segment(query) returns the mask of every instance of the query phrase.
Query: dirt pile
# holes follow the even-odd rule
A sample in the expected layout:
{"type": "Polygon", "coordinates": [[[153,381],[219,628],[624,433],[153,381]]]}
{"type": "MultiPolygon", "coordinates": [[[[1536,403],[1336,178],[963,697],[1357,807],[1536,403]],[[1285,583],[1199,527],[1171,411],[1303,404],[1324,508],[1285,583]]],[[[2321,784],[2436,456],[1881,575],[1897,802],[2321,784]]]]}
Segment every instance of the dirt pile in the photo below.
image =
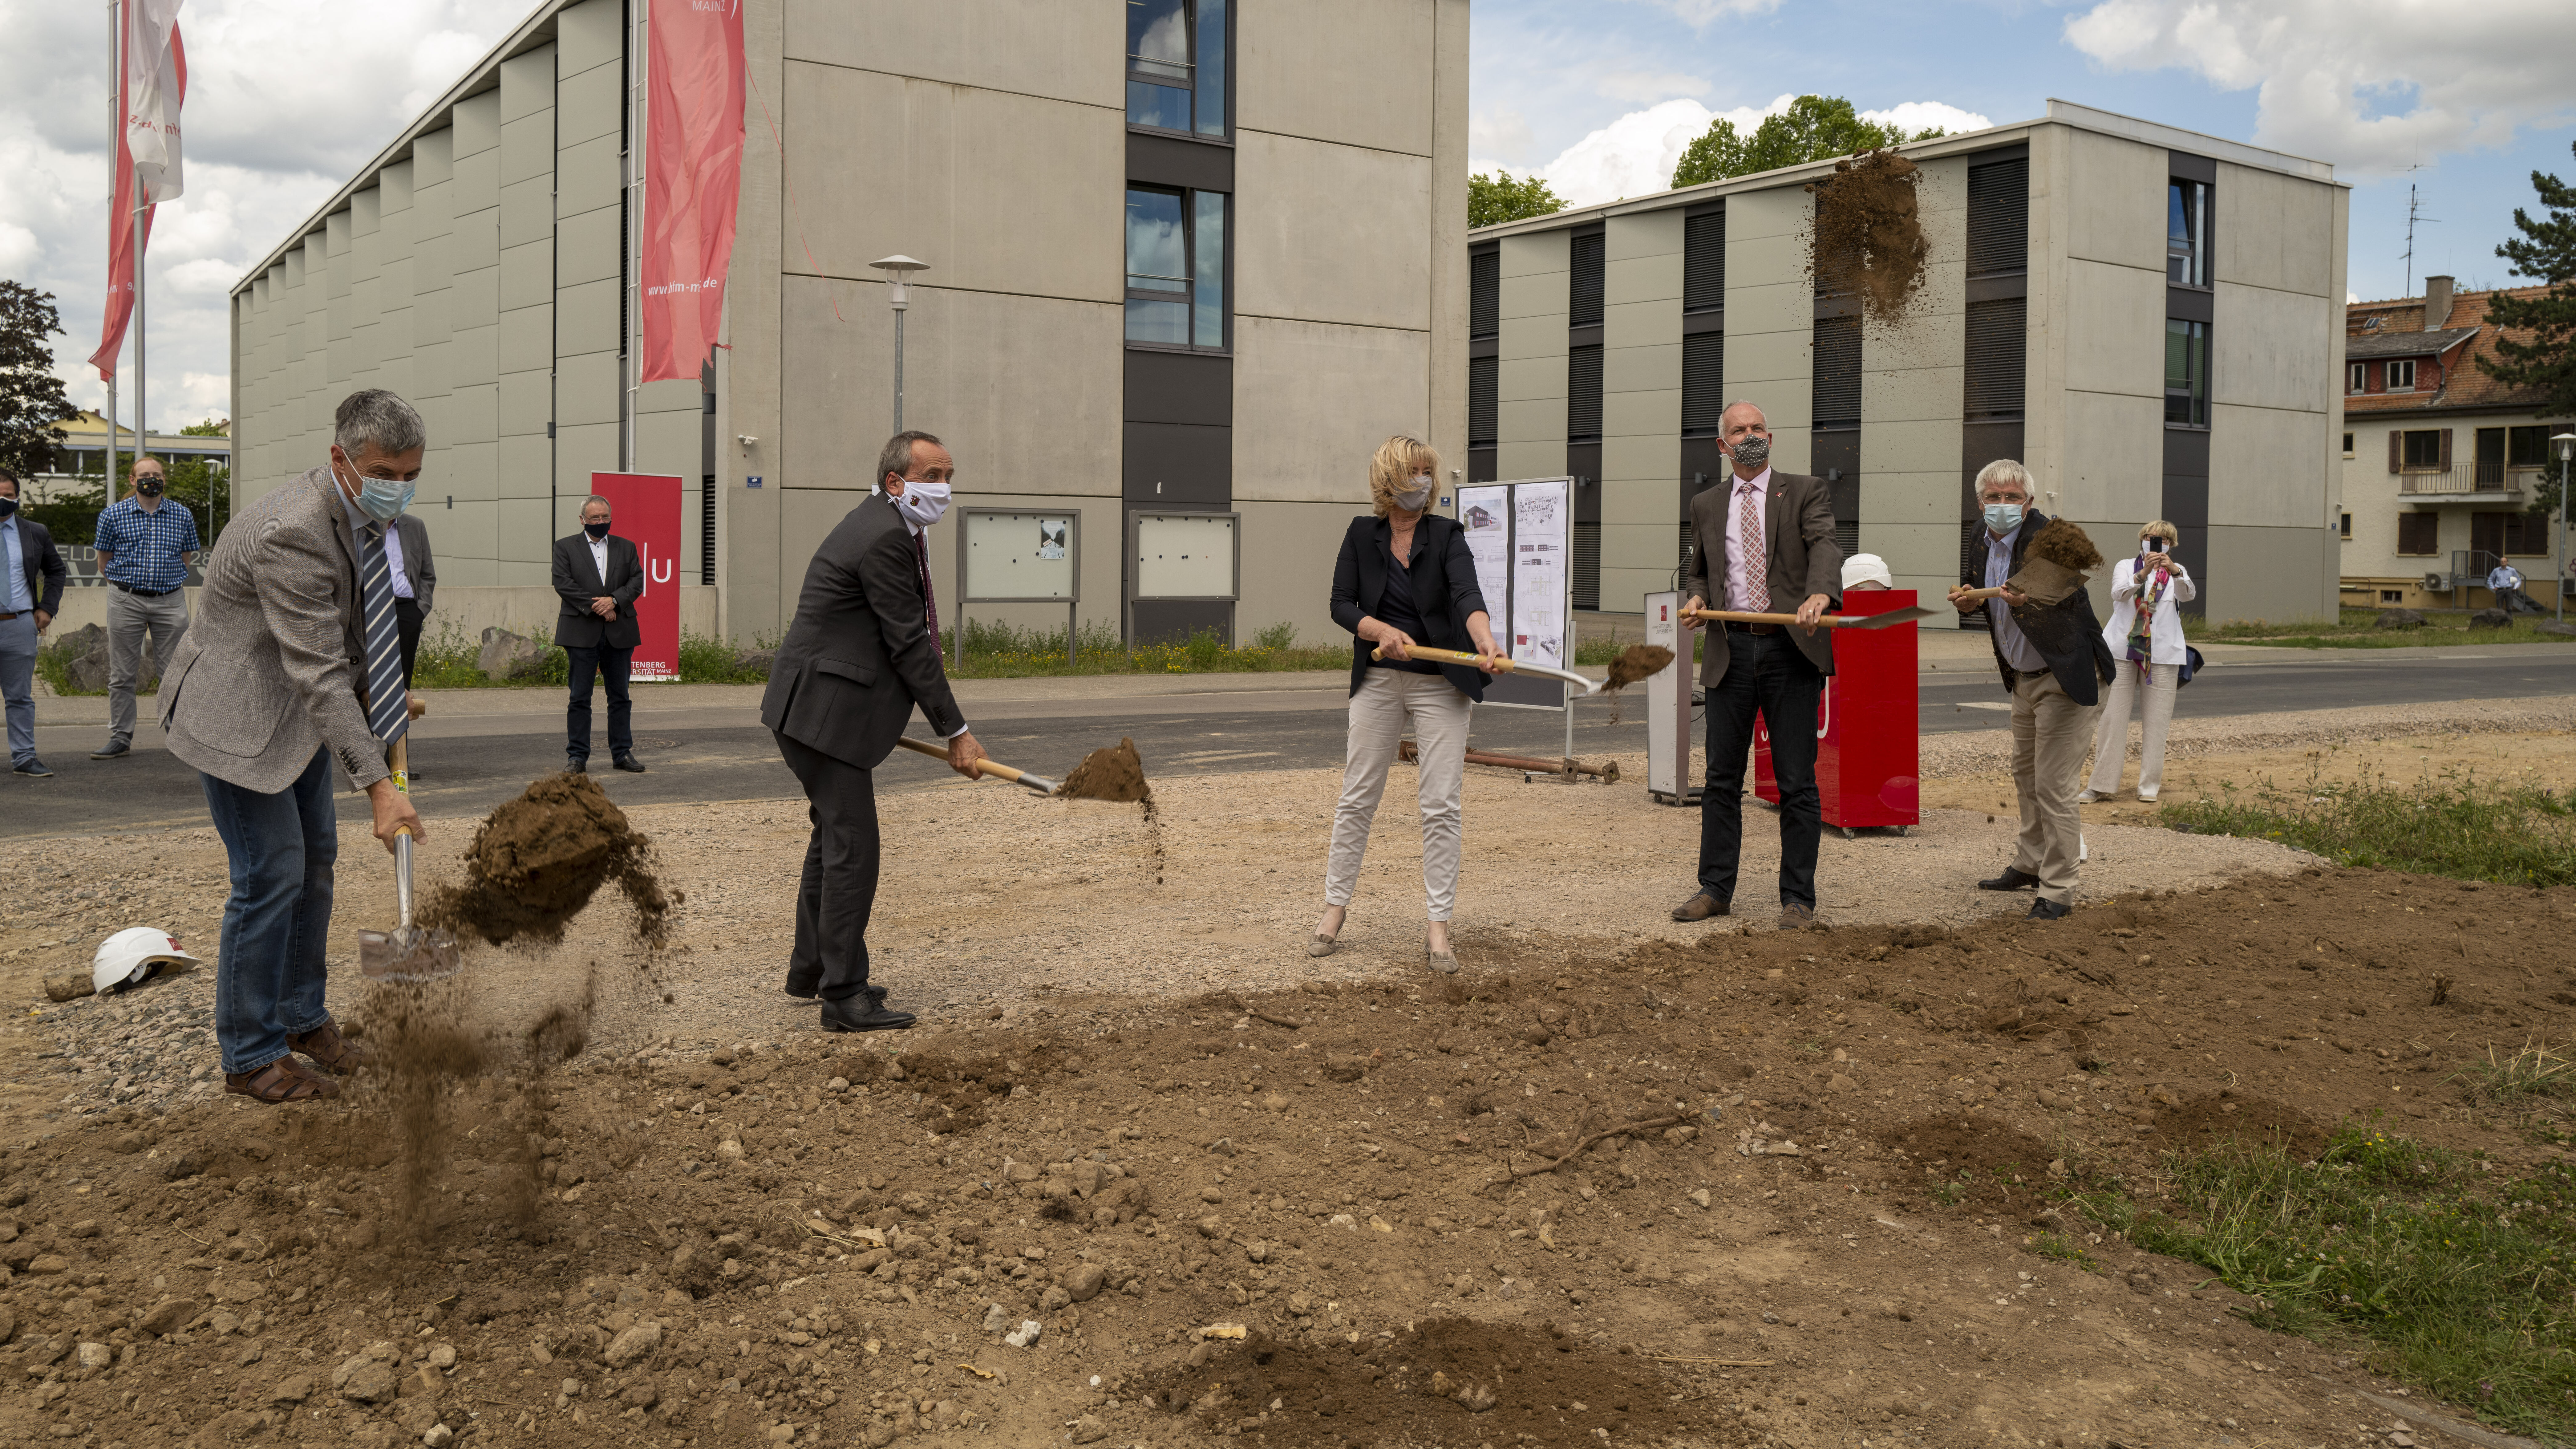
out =
{"type": "Polygon", "coordinates": [[[1661,646],[1639,644],[1627,648],[1614,658],[1609,667],[1605,692],[1614,693],[1657,674],[1672,662],[1675,652],[1661,646]]]}
{"type": "Polygon", "coordinates": [[[1119,745],[1092,750],[1064,779],[1057,790],[1061,797],[1121,803],[1139,803],[1153,853],[1156,885],[1164,884],[1167,855],[1158,807],[1131,737],[1123,737],[1119,745]]]}
{"type": "Polygon", "coordinates": [[[602,885],[614,881],[636,911],[636,936],[648,945],[660,944],[679,895],[664,889],[654,874],[651,847],[589,775],[567,772],[543,777],[489,815],[465,852],[466,882],[437,887],[420,914],[425,925],[450,929],[497,946],[523,941],[549,944],[561,941],[566,923],[583,909],[602,885]]]}
{"type": "Polygon", "coordinates": [[[1837,161],[1831,178],[1806,188],[1815,196],[1811,238],[1811,274],[1820,291],[1857,294],[1868,319],[1885,326],[1898,324],[1923,283],[1930,248],[1918,217],[1919,168],[1893,151],[1875,150],[1837,161]]]}

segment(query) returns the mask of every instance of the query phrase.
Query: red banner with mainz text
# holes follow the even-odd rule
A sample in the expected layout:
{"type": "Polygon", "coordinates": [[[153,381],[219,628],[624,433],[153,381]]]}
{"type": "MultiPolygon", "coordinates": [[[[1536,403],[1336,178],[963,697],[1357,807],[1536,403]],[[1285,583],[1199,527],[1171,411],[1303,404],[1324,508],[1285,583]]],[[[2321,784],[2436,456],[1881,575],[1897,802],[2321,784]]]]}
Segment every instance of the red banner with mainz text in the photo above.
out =
{"type": "Polygon", "coordinates": [[[745,124],[745,60],[741,0],[650,0],[647,22],[647,123],[641,259],[641,380],[697,379],[720,330],[726,277],[735,231],[745,124]]]}
{"type": "Polygon", "coordinates": [[[628,539],[637,549],[645,587],[633,606],[642,639],[631,660],[631,679],[637,682],[678,682],[680,678],[680,563],[683,527],[683,479],[677,476],[593,472],[591,490],[610,503],[613,535],[628,539]]]}

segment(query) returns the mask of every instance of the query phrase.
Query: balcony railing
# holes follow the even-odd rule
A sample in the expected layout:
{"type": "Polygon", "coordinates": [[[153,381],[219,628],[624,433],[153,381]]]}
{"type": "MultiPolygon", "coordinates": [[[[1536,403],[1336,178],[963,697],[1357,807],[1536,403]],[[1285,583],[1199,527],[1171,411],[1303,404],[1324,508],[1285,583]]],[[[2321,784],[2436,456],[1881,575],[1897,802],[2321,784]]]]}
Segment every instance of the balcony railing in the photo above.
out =
{"type": "Polygon", "coordinates": [[[2399,491],[2402,496],[2447,495],[2465,496],[2486,495],[2499,502],[2513,501],[2525,495],[2533,470],[2519,468],[2509,469],[2500,464],[2474,464],[2443,470],[2410,470],[2400,474],[2399,491]]]}

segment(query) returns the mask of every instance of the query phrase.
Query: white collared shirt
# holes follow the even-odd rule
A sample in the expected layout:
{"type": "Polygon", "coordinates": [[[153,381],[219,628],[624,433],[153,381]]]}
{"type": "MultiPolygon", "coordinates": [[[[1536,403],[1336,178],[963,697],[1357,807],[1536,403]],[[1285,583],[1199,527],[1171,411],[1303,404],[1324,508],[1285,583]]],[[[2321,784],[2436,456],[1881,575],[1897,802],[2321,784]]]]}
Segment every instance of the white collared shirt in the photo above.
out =
{"type": "Polygon", "coordinates": [[[589,538],[585,528],[585,538],[594,561],[597,576],[604,590],[608,586],[607,578],[608,562],[607,537],[589,538]]]}
{"type": "Polygon", "coordinates": [[[1727,583],[1728,605],[1730,609],[1752,612],[1771,612],[1771,598],[1767,583],[1767,557],[1765,561],[1766,587],[1756,591],[1749,574],[1750,564],[1741,545],[1741,517],[1745,503],[1745,490],[1750,489],[1756,529],[1768,547],[1767,505],[1773,470],[1767,465],[1749,481],[1729,473],[1729,495],[1726,506],[1725,525],[1728,544],[1727,583]]]}

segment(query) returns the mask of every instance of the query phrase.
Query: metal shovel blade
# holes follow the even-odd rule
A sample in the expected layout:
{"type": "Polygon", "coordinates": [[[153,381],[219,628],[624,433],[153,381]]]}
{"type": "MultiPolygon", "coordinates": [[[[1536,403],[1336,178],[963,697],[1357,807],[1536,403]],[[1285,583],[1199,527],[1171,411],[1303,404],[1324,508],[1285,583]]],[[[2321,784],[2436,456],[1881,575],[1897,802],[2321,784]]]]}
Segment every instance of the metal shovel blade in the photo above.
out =
{"type": "Polygon", "coordinates": [[[417,982],[441,979],[456,973],[462,968],[461,953],[453,933],[445,930],[405,926],[386,932],[361,930],[359,936],[361,972],[370,981],[417,982]]]}

